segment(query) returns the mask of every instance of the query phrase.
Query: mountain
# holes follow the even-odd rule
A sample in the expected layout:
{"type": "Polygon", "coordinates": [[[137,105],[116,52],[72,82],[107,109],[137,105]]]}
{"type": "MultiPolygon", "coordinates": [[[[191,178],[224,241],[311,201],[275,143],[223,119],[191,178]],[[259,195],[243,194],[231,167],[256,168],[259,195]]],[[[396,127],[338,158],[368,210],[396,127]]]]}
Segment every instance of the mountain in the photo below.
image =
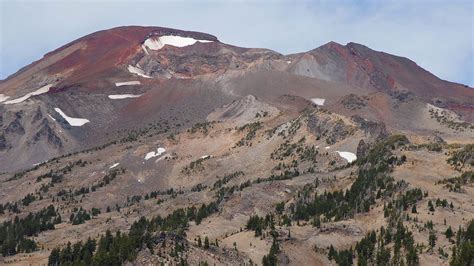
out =
{"type": "MultiPolygon", "coordinates": [[[[440,235],[449,226],[457,230],[474,211],[468,206],[474,192],[472,187],[474,88],[441,80],[409,59],[377,51],[356,43],[340,44],[331,42],[307,52],[285,55],[266,49],[239,47],[223,43],[210,34],[157,27],[128,26],[96,32],[60,47],[0,82],[0,196],[0,220],[9,221],[18,215],[22,219],[33,219],[25,214],[50,215],[42,220],[52,224],[23,232],[9,242],[0,241],[4,262],[47,263],[48,256],[64,263],[74,259],[55,254],[71,243],[97,238],[108,230],[133,232],[141,237],[125,240],[108,236],[108,241],[128,241],[130,255],[125,258],[138,264],[177,263],[183,259],[194,265],[205,261],[218,264],[257,263],[277,260],[281,264],[328,264],[330,259],[341,265],[351,248],[373,229],[377,237],[401,233],[398,224],[420,228],[430,222],[429,230],[415,230],[405,235],[402,251],[392,252],[393,240],[385,240],[387,249],[375,248],[397,265],[405,254],[422,263],[446,264],[448,260],[439,249],[438,255],[415,248],[414,243],[427,245],[429,234],[438,235],[438,247],[445,252],[458,243],[449,241],[440,235]],[[37,213],[52,202],[54,206],[48,212],[37,213]],[[22,252],[33,252],[33,257],[22,257],[22,252]],[[205,236],[212,241],[205,248],[205,236]],[[141,231],[145,226],[151,235],[141,231]],[[428,202],[437,206],[427,208],[428,202]]],[[[101,252],[101,239],[97,251],[86,255],[103,264],[108,260],[101,252]]],[[[357,260],[370,259],[360,252],[352,254],[357,260]]],[[[5,224],[0,229],[1,235],[12,225],[5,224]]],[[[111,260],[115,251],[107,250],[111,260]]]]}

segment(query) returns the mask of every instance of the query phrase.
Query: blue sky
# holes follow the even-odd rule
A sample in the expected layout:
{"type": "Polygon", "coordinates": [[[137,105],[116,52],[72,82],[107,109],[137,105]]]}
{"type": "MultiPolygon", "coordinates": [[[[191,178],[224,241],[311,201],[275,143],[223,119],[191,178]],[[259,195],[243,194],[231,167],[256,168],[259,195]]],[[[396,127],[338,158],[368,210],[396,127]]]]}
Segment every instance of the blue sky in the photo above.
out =
{"type": "Polygon", "coordinates": [[[224,42],[245,47],[259,47],[268,48],[284,54],[301,52],[310,50],[330,41],[334,41],[344,44],[351,41],[361,43],[373,49],[407,57],[441,78],[474,86],[474,1],[463,0],[443,1],[337,1],[246,1],[242,0],[230,1],[148,1],[101,0],[45,1],[34,0],[24,1],[0,0],[0,80],[5,78],[27,64],[39,59],[47,52],[75,39],[95,31],[123,25],[151,25],[206,32],[214,35],[224,42]]]}

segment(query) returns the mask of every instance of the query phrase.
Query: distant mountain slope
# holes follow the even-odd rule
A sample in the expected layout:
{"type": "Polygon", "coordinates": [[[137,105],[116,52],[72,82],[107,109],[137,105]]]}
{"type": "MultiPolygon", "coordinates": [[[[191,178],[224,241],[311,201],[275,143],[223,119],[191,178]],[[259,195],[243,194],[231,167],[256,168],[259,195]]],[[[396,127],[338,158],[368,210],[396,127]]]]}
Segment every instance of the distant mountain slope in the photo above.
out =
{"type": "Polygon", "coordinates": [[[360,44],[350,43],[345,46],[332,42],[305,53],[284,56],[268,49],[242,48],[223,43],[210,34],[157,27],[128,26],[95,32],[71,42],[47,54],[41,59],[27,66],[0,83],[0,137],[1,143],[0,158],[6,162],[0,171],[15,169],[43,161],[54,156],[102,144],[125,135],[128,131],[150,124],[167,122],[167,131],[180,130],[191,124],[202,121],[217,108],[248,95],[254,95],[262,101],[281,108],[281,96],[290,95],[311,101],[318,98],[328,110],[348,116],[358,115],[366,119],[382,122],[392,129],[431,133],[436,131],[452,134],[438,127],[469,128],[468,122],[474,121],[474,90],[461,85],[441,80],[418,66],[408,59],[372,50],[360,44]],[[43,133],[30,123],[39,111],[43,116],[43,133]],[[435,122],[434,108],[442,108],[436,118],[441,122],[435,122]],[[69,121],[88,121],[78,126],[69,121]],[[22,160],[15,160],[13,154],[22,155],[22,160]],[[52,136],[42,142],[40,136],[52,136]]]}
{"type": "Polygon", "coordinates": [[[382,52],[375,51],[363,45],[355,43],[349,43],[345,46],[334,42],[331,42],[308,52],[296,55],[297,61],[293,63],[290,69],[290,73],[332,81],[340,82],[358,87],[373,88],[388,93],[396,91],[409,91],[426,101],[437,105],[441,107],[451,109],[464,115],[467,120],[473,121],[472,111],[474,107],[473,101],[474,95],[473,89],[463,85],[442,80],[420,67],[414,62],[406,58],[392,55],[382,52]]]}

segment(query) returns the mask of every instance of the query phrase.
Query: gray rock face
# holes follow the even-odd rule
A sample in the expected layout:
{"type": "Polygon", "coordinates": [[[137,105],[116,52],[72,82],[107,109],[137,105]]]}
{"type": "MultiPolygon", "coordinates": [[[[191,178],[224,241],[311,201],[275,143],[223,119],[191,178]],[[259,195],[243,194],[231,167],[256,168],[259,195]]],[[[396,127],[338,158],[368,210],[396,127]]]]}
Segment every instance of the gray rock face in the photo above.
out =
{"type": "Polygon", "coordinates": [[[379,123],[371,121],[369,121],[359,116],[354,116],[353,115],[352,120],[362,128],[366,134],[373,138],[374,141],[379,141],[385,139],[389,134],[386,129],[386,127],[384,123],[379,123]]]}
{"type": "Polygon", "coordinates": [[[38,105],[37,111],[36,111],[34,116],[33,119],[33,123],[34,123],[42,119],[43,117],[43,115],[40,107],[38,105]]]}
{"type": "Polygon", "coordinates": [[[415,96],[414,93],[413,93],[409,91],[398,91],[398,90],[391,93],[390,94],[392,98],[400,102],[407,102],[413,100],[415,96]]]}
{"type": "Polygon", "coordinates": [[[368,150],[370,149],[370,145],[367,143],[362,139],[361,139],[357,147],[357,153],[356,151],[357,158],[362,158],[367,155],[368,150]]]}
{"type": "Polygon", "coordinates": [[[7,134],[16,134],[23,135],[25,134],[25,130],[21,122],[22,118],[22,112],[18,112],[16,113],[15,114],[15,119],[6,127],[5,132],[7,134]]]}
{"type": "Polygon", "coordinates": [[[41,126],[38,132],[33,136],[33,140],[36,142],[41,140],[42,139],[46,139],[48,143],[52,145],[57,148],[61,148],[63,145],[61,140],[51,128],[47,119],[46,118],[42,120],[41,126]]]}
{"type": "Polygon", "coordinates": [[[360,109],[366,106],[367,106],[367,100],[355,94],[349,94],[343,97],[342,97],[341,101],[340,101],[343,106],[347,109],[351,110],[355,110],[360,109]]]}
{"type": "Polygon", "coordinates": [[[353,133],[353,129],[351,125],[347,125],[341,120],[335,120],[329,117],[323,117],[312,115],[308,118],[308,126],[309,130],[318,136],[326,137],[326,142],[331,145],[345,138],[353,133]]]}
{"type": "Polygon", "coordinates": [[[3,134],[1,135],[0,136],[0,151],[2,151],[6,149],[7,147],[5,136],[3,134]]]}

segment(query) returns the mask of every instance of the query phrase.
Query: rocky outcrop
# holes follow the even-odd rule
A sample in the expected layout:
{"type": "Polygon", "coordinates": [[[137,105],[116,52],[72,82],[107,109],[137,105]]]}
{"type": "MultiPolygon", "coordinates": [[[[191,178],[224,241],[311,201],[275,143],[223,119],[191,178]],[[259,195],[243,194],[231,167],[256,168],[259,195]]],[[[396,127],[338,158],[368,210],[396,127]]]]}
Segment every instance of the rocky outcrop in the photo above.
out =
{"type": "Polygon", "coordinates": [[[356,151],[357,158],[362,158],[366,156],[368,151],[369,151],[370,147],[371,146],[367,143],[362,139],[361,139],[358,144],[357,149],[357,153],[356,151]]]}
{"type": "Polygon", "coordinates": [[[379,141],[384,139],[388,137],[389,133],[387,131],[385,124],[380,122],[380,123],[367,120],[361,117],[356,115],[351,117],[353,122],[355,122],[359,127],[363,129],[366,135],[367,135],[375,141],[379,141]]]}
{"type": "Polygon", "coordinates": [[[349,94],[341,98],[340,102],[345,108],[351,110],[355,110],[360,109],[366,106],[367,106],[367,101],[366,99],[355,94],[349,94]]]}
{"type": "Polygon", "coordinates": [[[34,123],[42,119],[43,117],[43,115],[40,107],[38,105],[38,107],[33,118],[33,123],[34,123]]]}
{"type": "Polygon", "coordinates": [[[230,121],[234,122],[239,126],[249,123],[254,122],[267,117],[272,117],[279,113],[278,109],[272,106],[265,103],[259,101],[255,96],[251,95],[247,95],[224,106],[215,110],[215,111],[208,115],[207,120],[210,121],[230,121]]]}
{"type": "Polygon", "coordinates": [[[6,139],[4,135],[2,135],[4,134],[0,135],[0,151],[2,151],[6,149],[7,147],[6,139]]]}
{"type": "Polygon", "coordinates": [[[309,130],[317,136],[321,136],[326,138],[326,142],[331,145],[339,141],[344,139],[350,135],[352,135],[355,129],[352,125],[346,125],[342,119],[324,115],[320,116],[316,115],[310,115],[308,118],[308,123],[307,125],[309,130]]]}
{"type": "Polygon", "coordinates": [[[48,120],[46,118],[42,120],[40,129],[38,131],[33,137],[33,140],[36,142],[45,139],[48,143],[57,148],[61,148],[63,145],[61,140],[52,129],[49,124],[48,120]]]}
{"type": "Polygon", "coordinates": [[[404,90],[397,90],[390,93],[390,94],[392,98],[399,102],[408,102],[414,99],[415,95],[412,92],[404,90]]]}
{"type": "Polygon", "coordinates": [[[7,134],[17,134],[21,135],[25,134],[25,130],[21,122],[23,114],[24,113],[20,111],[20,112],[15,113],[15,119],[6,127],[5,132],[7,134]]]}

